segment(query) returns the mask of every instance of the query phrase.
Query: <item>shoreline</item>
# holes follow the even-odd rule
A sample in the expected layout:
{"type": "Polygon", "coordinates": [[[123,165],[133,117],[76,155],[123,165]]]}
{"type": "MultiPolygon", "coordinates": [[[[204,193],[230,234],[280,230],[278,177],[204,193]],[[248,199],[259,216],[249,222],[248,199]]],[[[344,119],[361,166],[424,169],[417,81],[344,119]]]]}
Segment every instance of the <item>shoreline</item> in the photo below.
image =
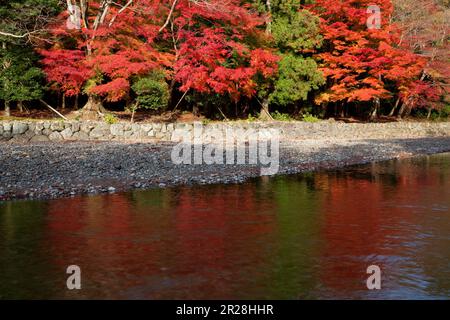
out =
{"type": "MultiPolygon", "coordinates": [[[[0,202],[18,199],[39,199],[43,200],[83,195],[90,195],[186,185],[199,185],[241,183],[260,176],[260,167],[256,165],[176,165],[171,162],[170,154],[174,143],[166,142],[147,142],[143,143],[117,142],[67,142],[63,143],[43,142],[21,144],[11,143],[0,143],[1,152],[0,157],[0,202]]],[[[276,175],[285,175],[324,170],[343,168],[348,166],[388,160],[440,153],[450,152],[450,137],[439,137],[396,139],[362,139],[280,140],[280,169],[276,175]]]]}

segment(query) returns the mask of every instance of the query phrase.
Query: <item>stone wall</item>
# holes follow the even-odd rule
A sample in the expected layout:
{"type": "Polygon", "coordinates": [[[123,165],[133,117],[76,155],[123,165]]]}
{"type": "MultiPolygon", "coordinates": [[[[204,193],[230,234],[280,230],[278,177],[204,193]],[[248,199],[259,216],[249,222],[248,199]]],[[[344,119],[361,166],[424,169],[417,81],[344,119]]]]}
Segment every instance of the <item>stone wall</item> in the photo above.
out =
{"type": "MultiPolygon", "coordinates": [[[[74,141],[93,140],[146,141],[156,140],[161,141],[171,141],[175,129],[182,129],[193,130],[194,123],[155,123],[135,124],[127,123],[107,124],[102,122],[54,121],[0,121],[0,141],[23,142],[58,141],[70,140],[74,141]]],[[[219,123],[212,123],[204,125],[203,130],[218,129],[222,130],[229,127],[246,129],[279,128],[283,139],[370,139],[436,137],[450,136],[450,122],[433,123],[423,122],[404,122],[361,124],[347,124],[342,122],[324,121],[316,123],[296,122],[243,122],[219,123]]]]}

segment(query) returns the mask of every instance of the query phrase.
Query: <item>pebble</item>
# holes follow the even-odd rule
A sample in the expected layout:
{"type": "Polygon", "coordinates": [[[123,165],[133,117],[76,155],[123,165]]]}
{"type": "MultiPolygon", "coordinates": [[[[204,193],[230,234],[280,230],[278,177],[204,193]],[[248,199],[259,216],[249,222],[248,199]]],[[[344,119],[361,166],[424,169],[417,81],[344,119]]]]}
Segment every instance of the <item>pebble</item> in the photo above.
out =
{"type": "MultiPolygon", "coordinates": [[[[241,183],[252,177],[260,176],[260,168],[256,165],[176,165],[171,162],[172,143],[137,143],[133,144],[122,142],[73,142],[69,143],[49,142],[29,143],[25,144],[0,142],[0,197],[2,201],[18,198],[35,199],[45,199],[84,194],[96,194],[104,192],[114,193],[132,189],[163,188],[174,185],[187,184],[241,183]]],[[[342,167],[347,165],[360,164],[422,154],[430,154],[450,151],[450,137],[439,138],[368,140],[341,140],[329,138],[321,140],[304,140],[280,141],[280,167],[279,174],[293,174],[306,171],[342,167]]]]}

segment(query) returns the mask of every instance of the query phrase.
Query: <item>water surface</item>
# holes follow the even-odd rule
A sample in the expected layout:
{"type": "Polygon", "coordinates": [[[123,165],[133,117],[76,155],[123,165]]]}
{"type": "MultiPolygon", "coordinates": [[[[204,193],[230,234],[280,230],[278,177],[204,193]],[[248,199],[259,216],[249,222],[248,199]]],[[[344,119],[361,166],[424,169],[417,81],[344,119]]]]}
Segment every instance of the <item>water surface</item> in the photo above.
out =
{"type": "Polygon", "coordinates": [[[404,160],[398,160],[325,172],[259,179],[243,184],[168,188],[98,196],[87,196],[45,201],[0,202],[0,298],[201,299],[265,299],[396,298],[407,299],[450,298],[450,153],[404,160]],[[366,267],[375,264],[382,268],[382,291],[369,291],[366,287],[366,267]],[[73,264],[80,266],[82,271],[82,290],[70,291],[66,288],[66,267],[73,264]]]}

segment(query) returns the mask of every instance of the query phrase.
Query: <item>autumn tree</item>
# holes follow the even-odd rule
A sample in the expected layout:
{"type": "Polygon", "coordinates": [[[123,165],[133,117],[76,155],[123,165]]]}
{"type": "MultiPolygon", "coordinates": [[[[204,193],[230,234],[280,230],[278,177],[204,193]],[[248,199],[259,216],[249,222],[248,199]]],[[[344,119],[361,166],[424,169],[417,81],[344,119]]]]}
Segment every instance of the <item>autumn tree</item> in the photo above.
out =
{"type": "Polygon", "coordinates": [[[268,51],[258,47],[258,39],[265,33],[258,31],[257,26],[263,23],[261,19],[238,0],[221,1],[215,0],[202,1],[186,0],[172,0],[98,1],[81,0],[73,2],[68,1],[69,9],[76,4],[80,9],[80,29],[67,27],[68,12],[61,13],[58,23],[50,25],[52,46],[40,50],[40,54],[44,57],[42,61],[48,80],[69,96],[84,93],[88,95],[88,101],[81,114],[87,117],[96,117],[103,112],[102,99],[113,102],[118,101],[129,101],[134,83],[138,83],[135,88],[140,87],[147,80],[140,80],[155,72],[163,72],[170,85],[171,93],[176,86],[183,93],[190,91],[206,94],[227,95],[236,102],[243,96],[251,96],[255,94],[257,85],[254,79],[258,75],[269,76],[276,72],[276,58],[268,51]]]}
{"type": "Polygon", "coordinates": [[[81,111],[82,118],[97,118],[105,112],[102,103],[103,99],[113,102],[128,98],[133,78],[146,75],[153,70],[163,68],[171,62],[171,54],[159,51],[155,43],[155,38],[159,36],[159,29],[162,24],[161,1],[140,0],[134,1],[110,1],[106,0],[96,1],[81,0],[79,1],[68,1],[69,10],[63,12],[56,23],[50,25],[52,46],[44,48],[39,51],[43,57],[42,62],[49,81],[57,85],[65,95],[70,96],[85,93],[88,97],[87,103],[81,111]],[[79,8],[79,21],[74,20],[74,26],[68,26],[69,12],[79,8]]]}
{"type": "MultiPolygon", "coordinates": [[[[422,77],[429,86],[430,90],[424,90],[423,83],[419,82],[412,92],[413,93],[409,99],[409,106],[417,105],[426,107],[429,118],[433,109],[440,109],[445,102],[449,103],[448,96],[448,88],[450,80],[450,70],[449,59],[450,45],[448,41],[448,22],[450,19],[450,10],[448,0],[421,0],[417,1],[407,0],[393,0],[394,8],[392,19],[395,23],[399,25],[400,35],[398,45],[410,50],[409,51],[427,58],[427,62],[424,68],[422,77]],[[425,94],[418,94],[422,92],[425,94]]],[[[412,109],[404,105],[399,111],[399,115],[412,109]]]]}
{"type": "Polygon", "coordinates": [[[260,88],[261,79],[266,79],[276,74],[278,57],[264,47],[266,35],[261,28],[264,23],[263,19],[251,11],[251,6],[238,0],[221,1],[217,0],[203,1],[196,1],[180,0],[168,20],[168,26],[164,30],[164,37],[172,40],[175,62],[172,70],[174,75],[171,88],[178,82],[180,91],[186,94],[190,91],[204,95],[215,95],[229,98],[231,102],[237,103],[241,98],[252,98],[260,88]]]}
{"type": "Polygon", "coordinates": [[[327,88],[316,101],[323,104],[333,103],[336,111],[344,115],[349,103],[353,103],[355,106],[370,105],[371,109],[370,113],[372,119],[378,115],[382,100],[391,100],[397,94],[404,105],[408,101],[407,92],[411,92],[413,87],[420,79],[425,61],[419,56],[410,53],[398,46],[399,34],[397,26],[389,22],[393,8],[390,0],[379,1],[378,5],[381,9],[381,23],[380,28],[368,28],[367,23],[368,16],[367,9],[373,4],[371,0],[352,0],[342,1],[319,0],[310,8],[321,17],[321,24],[325,42],[324,46],[319,56],[321,60],[321,68],[327,78],[327,88]]]}

